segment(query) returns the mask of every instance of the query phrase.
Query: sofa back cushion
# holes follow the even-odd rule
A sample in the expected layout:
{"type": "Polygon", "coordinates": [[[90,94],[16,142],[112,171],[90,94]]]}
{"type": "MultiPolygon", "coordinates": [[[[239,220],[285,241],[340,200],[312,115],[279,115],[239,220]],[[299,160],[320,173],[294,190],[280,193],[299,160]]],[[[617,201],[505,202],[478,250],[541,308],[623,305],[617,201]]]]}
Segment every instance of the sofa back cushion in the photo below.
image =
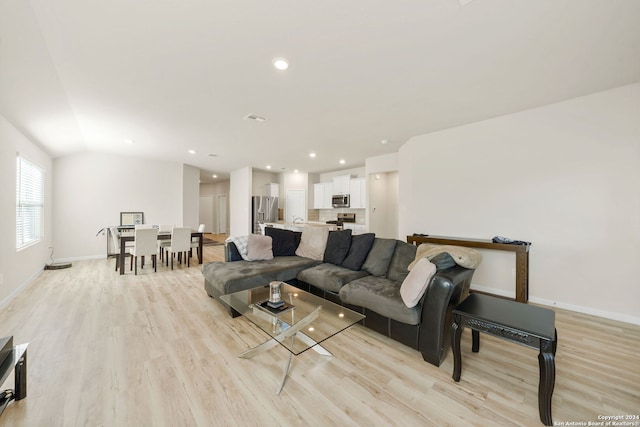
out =
{"type": "Polygon", "coordinates": [[[330,231],[328,237],[323,261],[326,263],[330,263],[339,266],[342,264],[348,253],[351,245],[352,235],[352,229],[345,229],[347,230],[335,231],[330,231]]]}
{"type": "Polygon", "coordinates": [[[265,235],[272,237],[272,249],[274,257],[281,256],[294,256],[298,245],[296,242],[295,232],[288,230],[280,229],[272,227],[265,227],[265,235]]]}
{"type": "Polygon", "coordinates": [[[397,241],[394,252],[387,274],[387,278],[391,280],[401,282],[405,279],[409,272],[408,270],[408,266],[415,258],[417,247],[414,245],[406,243],[401,241],[397,241]]]}
{"type": "Polygon", "coordinates": [[[362,267],[363,270],[374,276],[385,276],[392,258],[396,244],[396,239],[375,238],[373,245],[362,267]]]}
{"type": "Polygon", "coordinates": [[[302,233],[300,243],[295,252],[295,255],[321,261],[323,260],[329,233],[328,227],[310,226],[305,226],[302,233]]]}
{"type": "Polygon", "coordinates": [[[351,246],[347,255],[342,264],[343,267],[356,271],[361,269],[372,247],[375,237],[375,233],[366,233],[364,234],[356,235],[352,236],[351,242],[351,246]]]}

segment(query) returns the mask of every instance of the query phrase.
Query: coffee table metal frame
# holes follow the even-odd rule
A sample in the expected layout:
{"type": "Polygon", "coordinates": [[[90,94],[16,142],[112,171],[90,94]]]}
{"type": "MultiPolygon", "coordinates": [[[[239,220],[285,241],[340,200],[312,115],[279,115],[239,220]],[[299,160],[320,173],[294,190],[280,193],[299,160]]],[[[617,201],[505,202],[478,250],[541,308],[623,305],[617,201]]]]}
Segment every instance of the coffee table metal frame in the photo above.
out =
{"type": "Polygon", "coordinates": [[[365,318],[365,316],[347,308],[302,290],[283,282],[281,292],[283,299],[295,308],[280,314],[274,314],[258,305],[268,299],[269,293],[268,285],[224,295],[219,298],[271,337],[267,341],[239,354],[238,357],[248,359],[264,352],[279,344],[286,348],[289,353],[280,384],[276,394],[280,393],[283,388],[291,366],[293,355],[298,355],[311,348],[320,355],[327,356],[333,355],[319,344],[365,318]]]}

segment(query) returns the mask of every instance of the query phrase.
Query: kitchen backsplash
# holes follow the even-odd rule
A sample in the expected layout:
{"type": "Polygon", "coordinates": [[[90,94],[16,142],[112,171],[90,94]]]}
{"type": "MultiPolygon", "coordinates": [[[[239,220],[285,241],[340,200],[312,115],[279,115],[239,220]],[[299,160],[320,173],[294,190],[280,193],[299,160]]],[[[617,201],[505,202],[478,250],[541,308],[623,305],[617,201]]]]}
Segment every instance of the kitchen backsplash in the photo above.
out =
{"type": "MultiPolygon", "coordinates": [[[[314,220],[322,222],[332,220],[336,220],[338,213],[356,213],[356,224],[365,224],[365,219],[366,209],[336,208],[331,209],[321,209],[309,210],[309,215],[313,211],[317,212],[318,219],[314,220]]],[[[309,216],[309,220],[311,221],[311,216],[309,216]]]]}

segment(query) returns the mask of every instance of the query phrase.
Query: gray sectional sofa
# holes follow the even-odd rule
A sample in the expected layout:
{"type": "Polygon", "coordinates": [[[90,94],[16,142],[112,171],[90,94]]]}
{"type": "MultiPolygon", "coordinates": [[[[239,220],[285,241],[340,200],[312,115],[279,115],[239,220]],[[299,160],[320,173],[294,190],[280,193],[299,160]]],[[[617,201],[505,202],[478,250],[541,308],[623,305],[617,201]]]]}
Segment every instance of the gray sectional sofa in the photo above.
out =
{"type": "MultiPolygon", "coordinates": [[[[362,322],[364,326],[420,351],[424,360],[438,367],[447,355],[453,308],[467,296],[474,271],[449,262],[441,263],[420,302],[414,308],[409,308],[404,304],[400,295],[400,287],[409,272],[407,268],[415,258],[417,247],[399,240],[376,238],[372,235],[348,236],[352,243],[343,258],[344,247],[327,245],[323,261],[292,255],[300,241],[300,233],[266,228],[266,234],[272,236],[274,259],[251,261],[243,260],[234,242],[227,242],[225,249],[225,262],[204,263],[202,270],[208,295],[217,299],[222,295],[267,284],[271,281],[280,280],[366,315],[362,322]]],[[[335,235],[345,242],[345,233],[329,235],[329,242],[335,235]]],[[[232,316],[238,315],[225,305],[232,316]]]]}

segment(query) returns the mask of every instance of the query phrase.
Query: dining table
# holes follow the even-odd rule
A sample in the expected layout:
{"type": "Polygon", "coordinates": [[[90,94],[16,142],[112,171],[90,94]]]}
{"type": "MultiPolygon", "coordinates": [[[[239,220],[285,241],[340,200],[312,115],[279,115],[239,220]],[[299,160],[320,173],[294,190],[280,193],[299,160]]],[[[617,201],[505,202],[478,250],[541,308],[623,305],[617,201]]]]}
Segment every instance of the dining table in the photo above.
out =
{"type": "MultiPolygon", "coordinates": [[[[127,232],[120,232],[120,243],[119,264],[120,268],[119,273],[121,275],[125,274],[125,267],[126,245],[127,242],[131,242],[135,240],[134,233],[132,230],[127,232]]],[[[197,237],[198,239],[197,257],[200,264],[203,264],[203,233],[196,230],[192,230],[191,237],[197,237]]],[[[171,232],[159,232],[157,238],[159,240],[171,240],[171,232]]]]}

